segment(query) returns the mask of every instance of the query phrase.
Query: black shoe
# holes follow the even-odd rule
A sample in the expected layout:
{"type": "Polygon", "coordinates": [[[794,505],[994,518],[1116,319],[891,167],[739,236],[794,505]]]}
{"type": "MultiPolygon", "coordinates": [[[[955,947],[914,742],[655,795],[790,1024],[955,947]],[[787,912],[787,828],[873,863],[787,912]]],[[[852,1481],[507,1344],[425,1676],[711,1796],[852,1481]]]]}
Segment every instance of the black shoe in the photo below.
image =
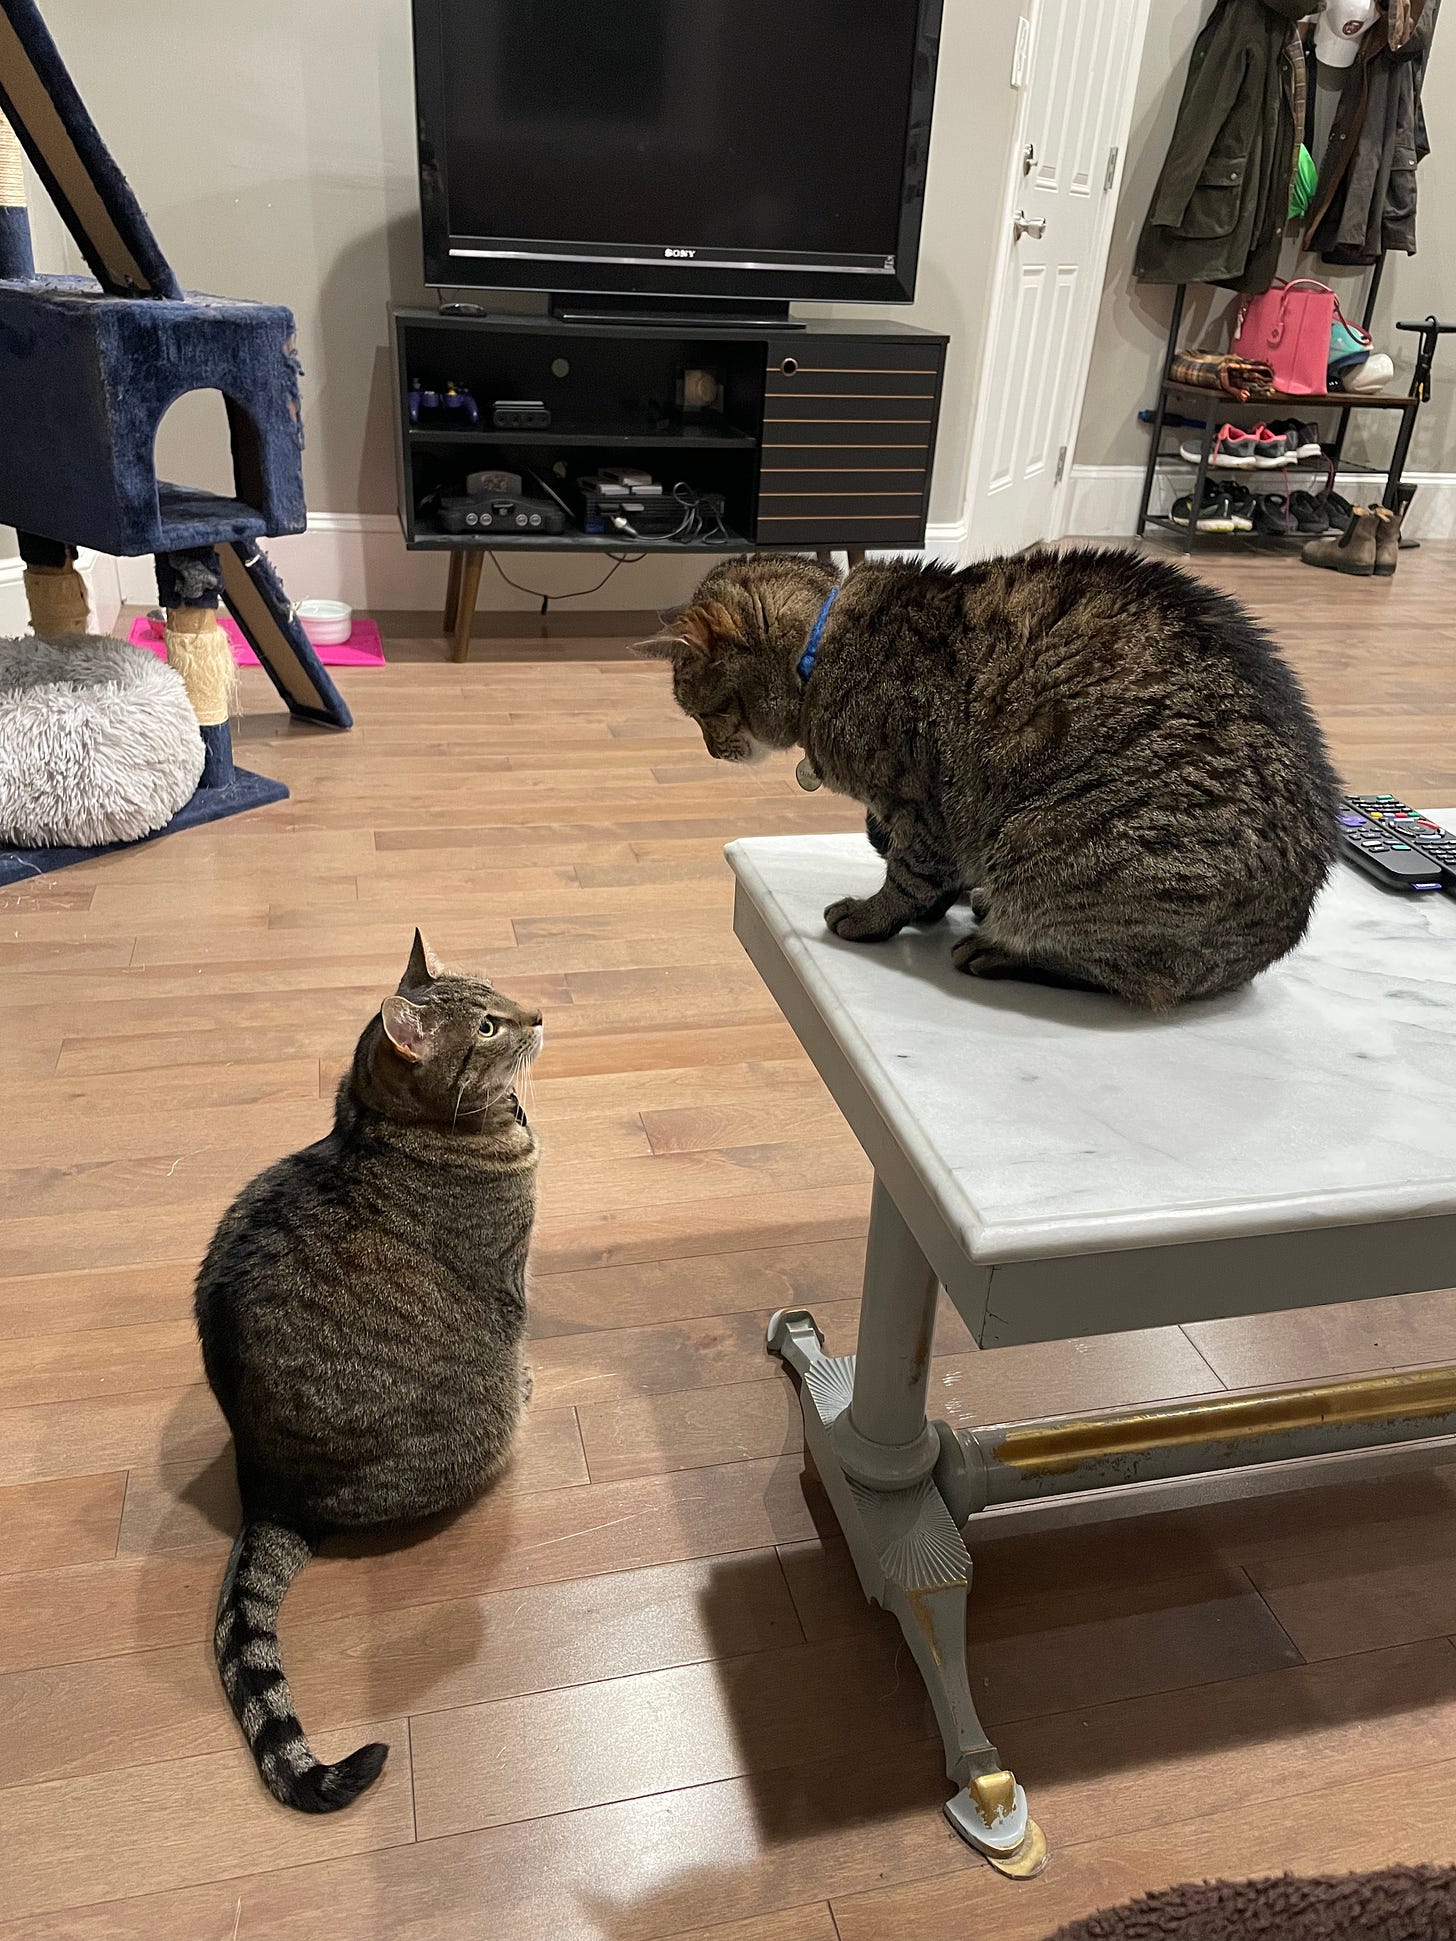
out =
{"type": "Polygon", "coordinates": [[[1326,511],[1330,530],[1342,530],[1354,516],[1355,508],[1351,503],[1334,491],[1330,490],[1321,495],[1326,511]]]}
{"type": "Polygon", "coordinates": [[[1289,504],[1290,514],[1296,531],[1303,536],[1312,537],[1321,536],[1330,529],[1329,509],[1323,497],[1319,497],[1307,491],[1296,491],[1290,495],[1289,504]]]}
{"type": "Polygon", "coordinates": [[[1278,538],[1286,537],[1298,531],[1289,509],[1285,495],[1272,493],[1260,496],[1256,503],[1254,515],[1254,531],[1258,536],[1278,538]]]}
{"type": "Polygon", "coordinates": [[[1186,528],[1193,523],[1198,531],[1214,533],[1231,533],[1241,530],[1235,523],[1229,500],[1229,491],[1207,480],[1197,517],[1193,518],[1193,499],[1190,492],[1175,501],[1170,514],[1173,524],[1186,528]]]}
{"type": "Polygon", "coordinates": [[[1320,458],[1323,454],[1319,430],[1315,424],[1289,419],[1271,422],[1268,427],[1270,431],[1285,438],[1287,455],[1292,462],[1320,458]]]}
{"type": "Polygon", "coordinates": [[[1225,489],[1234,531],[1249,533],[1255,529],[1256,502],[1253,494],[1247,487],[1233,482],[1225,489]]]}

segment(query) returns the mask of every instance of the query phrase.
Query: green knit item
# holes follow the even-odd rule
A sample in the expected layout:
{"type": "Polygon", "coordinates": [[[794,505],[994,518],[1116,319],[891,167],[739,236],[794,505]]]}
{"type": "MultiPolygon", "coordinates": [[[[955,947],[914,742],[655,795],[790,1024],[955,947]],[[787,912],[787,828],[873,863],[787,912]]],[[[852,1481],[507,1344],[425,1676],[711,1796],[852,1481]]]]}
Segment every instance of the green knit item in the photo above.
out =
{"type": "Polygon", "coordinates": [[[1307,213],[1313,199],[1318,180],[1318,170],[1307,147],[1301,143],[1298,152],[1288,212],[1290,219],[1301,218],[1307,213]]]}

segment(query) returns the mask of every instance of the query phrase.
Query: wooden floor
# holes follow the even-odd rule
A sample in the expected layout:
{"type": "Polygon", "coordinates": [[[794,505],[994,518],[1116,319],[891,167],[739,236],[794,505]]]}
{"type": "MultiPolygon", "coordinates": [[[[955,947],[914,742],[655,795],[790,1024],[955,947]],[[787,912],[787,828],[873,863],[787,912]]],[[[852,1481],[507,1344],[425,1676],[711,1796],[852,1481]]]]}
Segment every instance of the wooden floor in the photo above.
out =
{"type": "MultiPolygon", "coordinates": [[[[971,1642],[977,1698],[1051,1837],[1049,1873],[1018,1885],[985,1870],[943,1825],[940,1751],[916,1675],[889,1620],[863,1606],[819,1494],[802,1476],[796,1401],[761,1342],[773,1306],[811,1304],[836,1350],[852,1346],[869,1170],[733,938],[723,840],[740,833],[852,827],[846,804],[797,791],[787,759],[747,774],[714,767],[671,706],[662,667],[526,644],[515,659],[453,666],[432,641],[387,669],[341,676],[359,725],[350,737],[288,728],[259,676],[246,681],[245,757],[295,791],[281,806],[0,893],[0,1933],[14,1941],[428,1941],[711,1936],[714,1941],[1034,1941],[1076,1913],[1174,1879],[1456,1857],[1456,1470],[985,1543],[978,1555],[971,1642]],[[477,964],[548,1017],[532,1112],[545,1141],[532,1322],[536,1398],[515,1471],[490,1501],[412,1546],[321,1557],[289,1599],[283,1643],[301,1714],[326,1757],[378,1736],[393,1746],[383,1782],[351,1811],[322,1821],[287,1813],[264,1795],[216,1684],[207,1636],[235,1514],[225,1434],[199,1373],[189,1282],[216,1217],[251,1172],[326,1128],[335,1077],[369,1011],[398,978],[416,921],[446,957],[477,964]]],[[[1204,568],[1267,615],[1310,685],[1350,783],[1456,803],[1456,549],[1424,548],[1388,583],[1337,579],[1283,560],[1213,558],[1204,568]]],[[[949,1315],[938,1340],[935,1404],[962,1422],[1456,1358],[1456,1294],[981,1354],[949,1315]]]]}

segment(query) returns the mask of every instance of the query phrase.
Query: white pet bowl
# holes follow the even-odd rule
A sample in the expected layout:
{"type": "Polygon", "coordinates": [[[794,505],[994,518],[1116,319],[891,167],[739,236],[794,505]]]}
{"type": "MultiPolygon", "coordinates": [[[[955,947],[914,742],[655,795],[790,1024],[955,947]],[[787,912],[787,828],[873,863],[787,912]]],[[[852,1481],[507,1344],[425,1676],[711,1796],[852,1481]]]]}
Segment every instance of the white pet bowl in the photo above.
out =
{"type": "Polygon", "coordinates": [[[348,641],[353,631],[353,610],[346,602],[324,599],[312,599],[299,602],[295,609],[296,616],[309,640],[315,647],[343,645],[348,641]]]}

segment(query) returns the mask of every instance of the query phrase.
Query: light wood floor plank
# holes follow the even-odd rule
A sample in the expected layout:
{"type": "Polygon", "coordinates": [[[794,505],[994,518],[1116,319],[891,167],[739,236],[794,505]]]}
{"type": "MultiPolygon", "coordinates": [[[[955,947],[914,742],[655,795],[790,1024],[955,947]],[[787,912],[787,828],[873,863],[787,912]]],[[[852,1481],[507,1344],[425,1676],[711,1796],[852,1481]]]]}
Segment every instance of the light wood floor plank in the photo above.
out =
{"type": "Polygon", "coordinates": [[[128,1479],[125,1471],[107,1475],[74,1477],[0,1489],[0,1573],[37,1572],[111,1557],[116,1549],[128,1479]]]}
{"type": "MultiPolygon", "coordinates": [[[[154,1263],[107,1272],[53,1273],[0,1280],[0,1339],[63,1333],[69,1337],[91,1329],[174,1322],[191,1316],[196,1265],[190,1260],[154,1263]]],[[[0,1350],[0,1368],[7,1366],[4,1350],[0,1350]]]]}
{"type": "Polygon", "coordinates": [[[782,1307],[858,1299],[863,1269],[863,1245],[851,1240],[697,1255],[631,1265],[535,1275],[532,1286],[531,1331],[533,1339],[582,1332],[633,1328],[740,1311],[769,1313],[782,1307]]]}

